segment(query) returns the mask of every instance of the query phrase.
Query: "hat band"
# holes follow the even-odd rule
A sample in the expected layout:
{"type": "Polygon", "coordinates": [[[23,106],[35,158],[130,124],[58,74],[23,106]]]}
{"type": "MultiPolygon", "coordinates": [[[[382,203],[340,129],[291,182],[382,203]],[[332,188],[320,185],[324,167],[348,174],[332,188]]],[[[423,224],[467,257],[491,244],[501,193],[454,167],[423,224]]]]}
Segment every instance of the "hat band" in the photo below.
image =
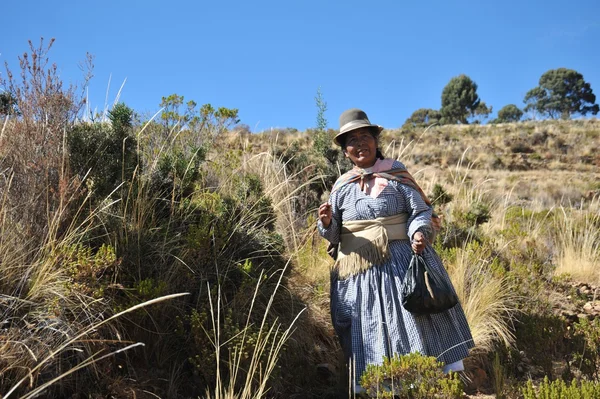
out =
{"type": "Polygon", "coordinates": [[[376,125],[372,125],[368,120],[354,120],[343,125],[340,129],[340,133],[346,132],[357,128],[364,127],[376,127],[376,125]]]}

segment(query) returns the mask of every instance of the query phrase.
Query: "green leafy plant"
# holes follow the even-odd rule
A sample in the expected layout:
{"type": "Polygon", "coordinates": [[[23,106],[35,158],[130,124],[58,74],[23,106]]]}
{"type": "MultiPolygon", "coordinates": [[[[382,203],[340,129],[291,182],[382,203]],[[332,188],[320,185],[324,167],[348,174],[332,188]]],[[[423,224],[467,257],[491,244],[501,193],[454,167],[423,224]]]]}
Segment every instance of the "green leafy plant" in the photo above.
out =
{"type": "Polygon", "coordinates": [[[327,132],[327,121],[325,117],[325,113],[327,109],[327,104],[324,99],[319,87],[315,100],[317,108],[317,116],[316,120],[317,124],[316,128],[313,132],[313,140],[314,150],[319,154],[325,156],[328,150],[331,146],[331,140],[327,132]]]}
{"type": "Polygon", "coordinates": [[[441,184],[435,184],[433,188],[432,192],[429,196],[433,205],[438,206],[442,206],[452,201],[453,195],[447,192],[441,184]]]}
{"type": "Polygon", "coordinates": [[[477,226],[489,221],[491,216],[489,207],[486,203],[482,202],[474,202],[471,206],[465,216],[466,220],[472,225],[477,226]]]}
{"type": "Polygon", "coordinates": [[[579,322],[574,324],[574,336],[579,339],[579,349],[573,354],[573,365],[579,368],[585,374],[592,378],[600,379],[600,317],[591,321],[583,317],[579,322]]]}
{"type": "Polygon", "coordinates": [[[382,365],[369,365],[361,377],[360,384],[371,398],[410,398],[414,399],[421,398],[461,398],[463,393],[462,384],[456,373],[444,374],[442,370],[442,363],[438,362],[435,357],[424,356],[417,353],[411,353],[407,355],[395,355],[391,358],[384,357],[382,365]]]}
{"type": "Polygon", "coordinates": [[[582,380],[583,381],[572,380],[570,384],[568,384],[563,380],[557,380],[550,382],[546,376],[542,382],[536,390],[531,380],[528,381],[526,387],[522,389],[523,399],[597,399],[600,395],[600,384],[595,382],[582,380]]]}
{"type": "Polygon", "coordinates": [[[94,254],[91,247],[78,244],[64,250],[61,256],[65,258],[65,263],[71,279],[69,287],[71,291],[80,294],[84,294],[97,299],[104,297],[104,293],[107,287],[114,282],[114,277],[118,270],[121,260],[117,258],[114,248],[109,245],[103,244],[94,254]]]}
{"type": "Polygon", "coordinates": [[[120,184],[130,181],[135,169],[138,165],[137,158],[136,141],[133,135],[132,121],[133,111],[124,104],[118,103],[109,113],[110,124],[106,123],[80,123],[75,125],[68,131],[67,140],[71,170],[78,178],[85,181],[85,186],[92,192],[95,201],[102,201],[115,190],[120,184]]]}

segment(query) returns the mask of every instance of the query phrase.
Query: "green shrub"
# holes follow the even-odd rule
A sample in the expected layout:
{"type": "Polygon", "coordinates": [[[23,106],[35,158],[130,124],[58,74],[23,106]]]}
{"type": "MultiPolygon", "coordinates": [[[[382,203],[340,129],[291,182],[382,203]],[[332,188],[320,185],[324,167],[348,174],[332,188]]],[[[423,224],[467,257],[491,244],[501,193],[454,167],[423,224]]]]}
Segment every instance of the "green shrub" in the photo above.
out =
{"type": "Polygon", "coordinates": [[[132,125],[133,111],[124,104],[117,104],[109,113],[110,124],[104,123],[82,123],[75,125],[68,131],[67,140],[69,151],[69,161],[72,172],[81,179],[87,179],[86,186],[94,192],[94,197],[99,200],[103,199],[122,183],[130,180],[137,165],[136,141],[132,133],[132,125]]]}
{"type": "Polygon", "coordinates": [[[377,398],[462,398],[463,392],[462,384],[456,372],[445,376],[442,370],[442,363],[438,362],[435,357],[423,356],[417,353],[412,353],[407,355],[395,355],[391,358],[384,358],[382,365],[369,365],[361,377],[360,383],[370,397],[377,398]]]}
{"type": "Polygon", "coordinates": [[[526,387],[522,389],[522,392],[524,399],[595,399],[600,398],[600,384],[595,382],[587,381],[581,381],[579,382],[574,379],[569,386],[564,380],[557,380],[550,382],[546,376],[543,381],[537,389],[535,389],[531,380],[528,381],[526,387]]]}
{"type": "Polygon", "coordinates": [[[490,217],[491,217],[490,210],[488,205],[482,202],[476,202],[471,205],[465,217],[468,222],[473,225],[478,226],[489,221],[490,217]]]}
{"type": "MultiPolygon", "coordinates": [[[[231,308],[224,310],[217,333],[213,329],[216,322],[208,309],[192,310],[189,315],[178,319],[177,334],[186,341],[186,351],[189,355],[188,360],[193,367],[195,374],[201,377],[205,385],[214,386],[217,370],[219,368],[222,380],[228,380],[231,363],[238,362],[238,383],[243,385],[246,380],[245,371],[250,369],[250,362],[257,361],[264,365],[268,360],[269,351],[262,351],[258,359],[253,358],[254,347],[261,338],[260,323],[245,326],[245,320],[238,320],[231,308]],[[216,351],[217,338],[221,346],[220,351],[216,351]],[[218,353],[220,358],[216,358],[218,353]]],[[[263,336],[272,327],[267,323],[263,328],[263,336]]],[[[273,341],[274,336],[269,337],[269,341],[273,341]]],[[[273,343],[269,342],[267,348],[273,343]]]]}
{"type": "Polygon", "coordinates": [[[590,321],[582,317],[579,322],[574,324],[574,336],[578,342],[575,343],[578,347],[573,356],[574,365],[579,367],[582,372],[592,378],[600,378],[600,317],[590,321]]]}
{"type": "Polygon", "coordinates": [[[433,205],[436,206],[441,206],[447,204],[453,200],[453,195],[448,193],[441,184],[435,184],[432,192],[429,196],[433,205]]]}
{"type": "Polygon", "coordinates": [[[159,160],[157,169],[152,176],[151,190],[163,196],[170,197],[173,195],[175,200],[187,197],[194,191],[197,182],[200,176],[200,165],[205,160],[206,152],[205,148],[199,147],[189,153],[177,150],[162,154],[159,160]]]}
{"type": "MultiPolygon", "coordinates": [[[[558,359],[562,360],[569,353],[567,323],[563,318],[552,314],[553,313],[540,311],[539,314],[526,313],[519,317],[518,321],[515,325],[515,337],[521,352],[512,354],[517,364],[522,356],[518,353],[522,353],[529,358],[533,366],[541,367],[546,375],[552,375],[552,364],[553,360],[558,359]]],[[[520,374],[518,370],[514,370],[516,374],[520,374]]]]}
{"type": "Polygon", "coordinates": [[[68,248],[62,255],[65,259],[65,264],[70,278],[68,286],[72,292],[79,294],[84,294],[96,299],[103,298],[106,289],[113,281],[120,265],[121,260],[117,258],[114,247],[107,245],[102,245],[94,254],[91,247],[80,244],[76,244],[68,248]]]}

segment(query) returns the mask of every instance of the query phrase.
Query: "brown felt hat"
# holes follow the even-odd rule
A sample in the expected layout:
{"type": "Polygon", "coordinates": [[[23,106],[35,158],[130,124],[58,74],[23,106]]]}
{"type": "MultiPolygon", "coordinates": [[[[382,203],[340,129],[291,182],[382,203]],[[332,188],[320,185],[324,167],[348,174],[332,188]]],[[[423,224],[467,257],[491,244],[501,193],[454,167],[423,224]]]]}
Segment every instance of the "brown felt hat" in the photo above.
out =
{"type": "Polygon", "coordinates": [[[371,124],[365,112],[357,108],[353,108],[345,111],[341,115],[339,121],[339,132],[334,138],[335,143],[341,146],[341,144],[339,140],[341,136],[351,131],[359,128],[366,127],[372,128],[376,137],[383,130],[382,126],[371,124]]]}

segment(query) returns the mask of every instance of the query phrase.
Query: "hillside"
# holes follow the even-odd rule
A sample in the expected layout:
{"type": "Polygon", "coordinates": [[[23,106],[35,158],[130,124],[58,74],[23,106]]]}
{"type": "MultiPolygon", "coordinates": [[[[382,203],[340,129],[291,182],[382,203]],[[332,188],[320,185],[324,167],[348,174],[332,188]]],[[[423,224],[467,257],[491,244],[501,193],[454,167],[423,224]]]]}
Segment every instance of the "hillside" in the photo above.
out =
{"type": "MultiPolygon", "coordinates": [[[[53,397],[235,397],[265,397],[321,398],[347,397],[340,350],[328,316],[329,264],[325,242],[315,234],[316,206],[327,197],[331,184],[348,164],[333,146],[323,154],[314,150],[310,132],[285,131],[250,134],[232,130],[201,131],[200,142],[192,130],[168,131],[158,123],[138,123],[121,107],[108,122],[74,124],[65,129],[18,119],[6,120],[0,145],[2,188],[0,260],[3,322],[0,358],[0,392],[29,398],[40,392],[53,397]]],[[[521,397],[527,380],[583,378],[598,383],[600,376],[600,186],[600,121],[592,120],[526,122],[498,125],[435,126],[427,130],[385,130],[382,134],[383,153],[405,163],[443,216],[444,226],[435,244],[457,288],[477,345],[462,376],[466,392],[521,397]]]]}

